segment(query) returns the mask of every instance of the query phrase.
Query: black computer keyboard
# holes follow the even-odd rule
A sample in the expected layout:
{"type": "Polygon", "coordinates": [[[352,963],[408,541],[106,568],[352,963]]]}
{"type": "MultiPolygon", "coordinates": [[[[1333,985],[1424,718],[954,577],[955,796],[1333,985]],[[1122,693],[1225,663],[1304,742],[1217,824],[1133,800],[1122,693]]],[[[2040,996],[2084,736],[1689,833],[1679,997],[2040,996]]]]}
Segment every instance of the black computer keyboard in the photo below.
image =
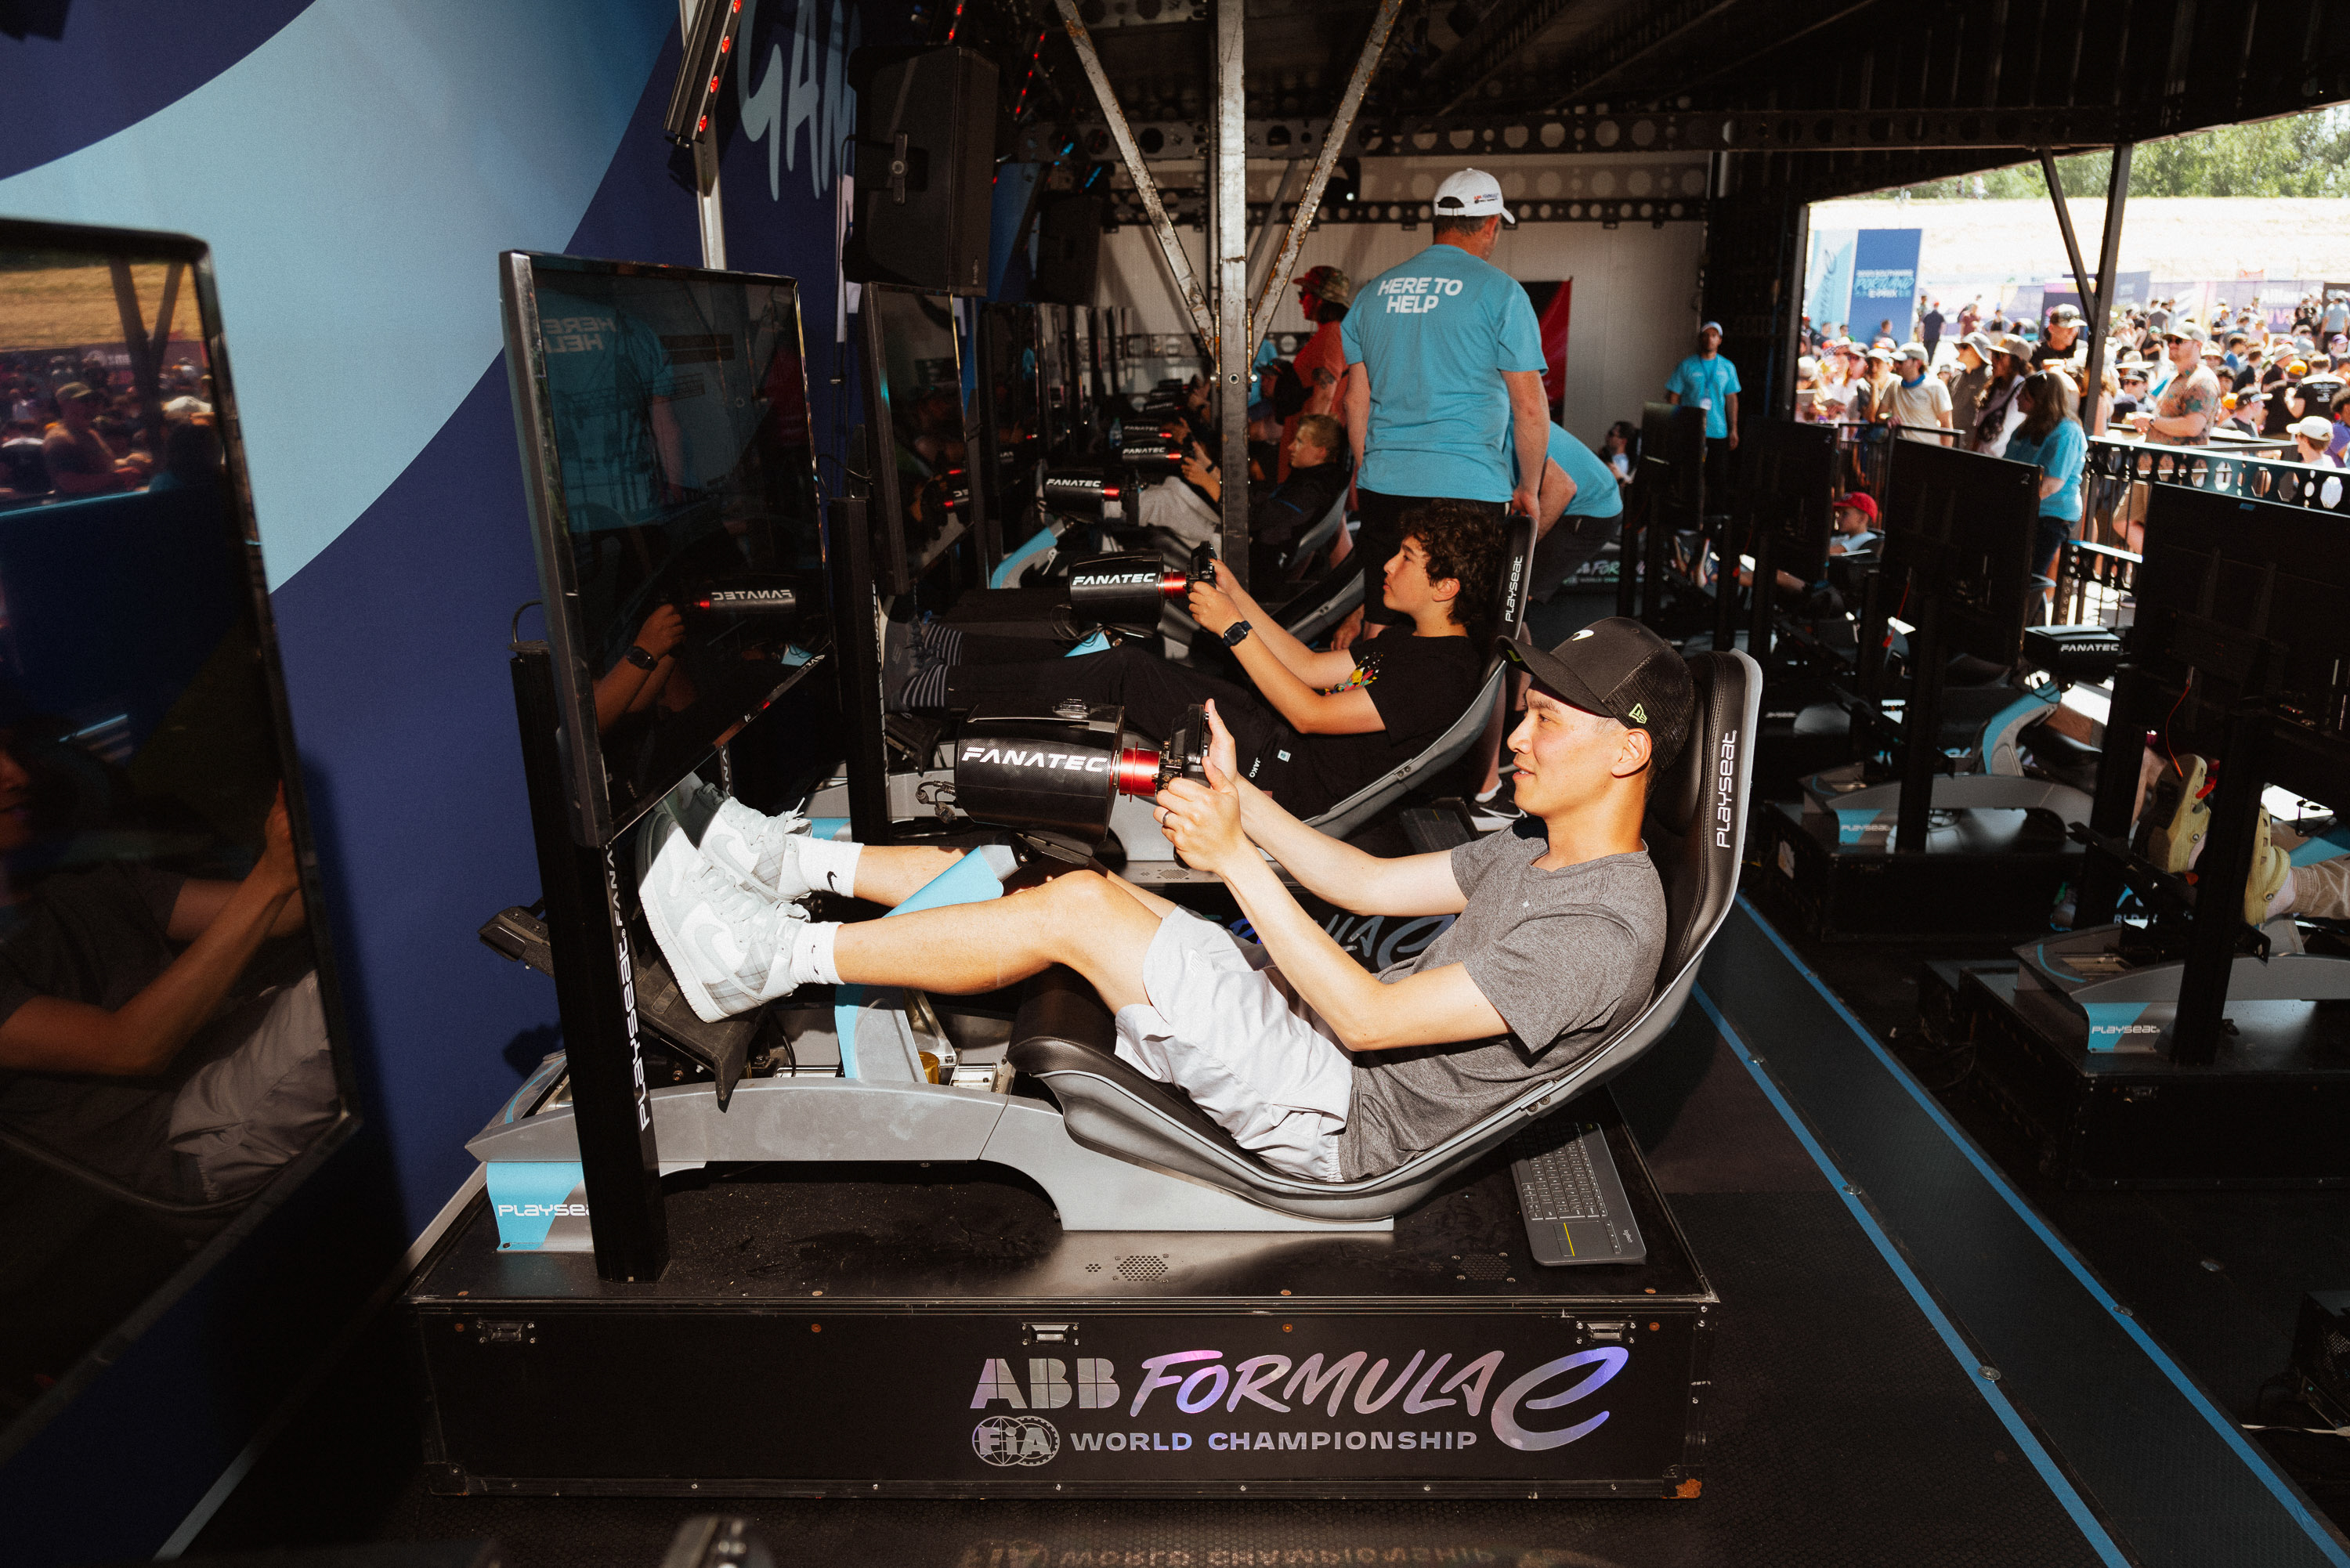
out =
{"type": "Polygon", "coordinates": [[[1537,1263],[1551,1266],[1599,1262],[1637,1262],[1645,1260],[1645,1246],[1601,1126],[1556,1118],[1530,1129],[1512,1142],[1513,1173],[1533,1254],[1537,1263]]]}

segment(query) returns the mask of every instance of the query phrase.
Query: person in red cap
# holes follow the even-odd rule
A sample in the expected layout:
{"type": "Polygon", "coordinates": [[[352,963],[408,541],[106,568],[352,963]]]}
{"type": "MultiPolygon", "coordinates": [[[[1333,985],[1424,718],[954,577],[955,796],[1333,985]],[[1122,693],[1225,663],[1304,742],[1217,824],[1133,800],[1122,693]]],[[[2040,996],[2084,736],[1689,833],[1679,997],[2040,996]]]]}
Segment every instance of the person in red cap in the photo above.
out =
{"type": "Polygon", "coordinates": [[[1873,548],[1877,542],[1880,518],[1879,509],[1873,497],[1866,492],[1854,492],[1838,499],[1834,508],[1832,535],[1829,545],[1830,555],[1859,553],[1873,548]]]}

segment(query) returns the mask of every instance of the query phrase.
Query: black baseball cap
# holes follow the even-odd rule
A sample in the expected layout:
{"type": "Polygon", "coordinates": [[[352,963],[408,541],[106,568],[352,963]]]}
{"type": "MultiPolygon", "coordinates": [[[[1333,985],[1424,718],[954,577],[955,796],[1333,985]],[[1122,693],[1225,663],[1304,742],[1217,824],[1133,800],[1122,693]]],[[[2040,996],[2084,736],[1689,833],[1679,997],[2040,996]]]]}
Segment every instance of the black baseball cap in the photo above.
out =
{"type": "Polygon", "coordinates": [[[1523,636],[1496,641],[1502,657],[1527,670],[1537,684],[1566,703],[1650,732],[1654,763],[1666,766],[1677,756],[1694,722],[1694,689],[1686,660],[1672,646],[1638,620],[1618,617],[1596,621],[1546,651],[1534,646],[1523,636]]]}

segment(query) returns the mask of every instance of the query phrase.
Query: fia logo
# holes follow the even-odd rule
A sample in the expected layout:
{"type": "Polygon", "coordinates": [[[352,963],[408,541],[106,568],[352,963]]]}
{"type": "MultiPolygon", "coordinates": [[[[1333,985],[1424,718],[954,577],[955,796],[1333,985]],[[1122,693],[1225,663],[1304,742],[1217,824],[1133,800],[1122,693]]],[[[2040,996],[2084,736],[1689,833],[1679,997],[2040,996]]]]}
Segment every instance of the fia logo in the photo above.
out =
{"type": "Polygon", "coordinates": [[[972,1441],[975,1454],[986,1463],[1000,1468],[1043,1466],[1056,1457],[1060,1448],[1060,1434],[1049,1418],[1033,1416],[997,1416],[985,1418],[974,1428],[972,1441]]]}

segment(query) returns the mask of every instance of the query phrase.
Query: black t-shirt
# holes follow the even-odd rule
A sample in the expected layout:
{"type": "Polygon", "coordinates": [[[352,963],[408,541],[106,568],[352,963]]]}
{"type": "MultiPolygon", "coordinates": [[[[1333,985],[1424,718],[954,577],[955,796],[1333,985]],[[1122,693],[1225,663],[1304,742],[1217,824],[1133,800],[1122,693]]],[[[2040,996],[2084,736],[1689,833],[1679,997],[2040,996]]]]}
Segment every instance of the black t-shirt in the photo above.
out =
{"type": "Polygon", "coordinates": [[[2281,364],[2268,368],[2262,377],[2262,389],[2269,395],[2262,408],[2262,434],[2272,437],[2286,435],[2295,417],[2291,411],[2285,396],[2289,379],[2288,373],[2281,364]]]}
{"type": "MultiPolygon", "coordinates": [[[[89,871],[55,874],[45,880],[16,926],[0,939],[0,1024],[36,995],[119,1010],[167,969],[178,951],[168,934],[168,920],[184,877],[140,866],[108,865],[89,871]]],[[[180,1196],[168,1134],[172,1106],[185,1073],[172,1073],[146,1078],[0,1071],[0,1121],[117,1179],[161,1196],[180,1196]]]]}
{"type": "Polygon", "coordinates": [[[1274,582],[1284,552],[1297,535],[1319,523],[1346,484],[1345,464],[1329,462],[1308,468],[1294,468],[1287,479],[1276,484],[1252,483],[1250,527],[1253,580],[1262,587],[1274,582]]]}
{"type": "Polygon", "coordinates": [[[1290,811],[1305,818],[1320,814],[1382,774],[1417,755],[1462,713],[1476,692],[1484,660],[1470,637],[1418,637],[1399,628],[1354,645],[1356,672],[1348,683],[1360,685],[1368,694],[1385,726],[1382,730],[1350,735],[1301,735],[1274,743],[1270,768],[1256,781],[1290,811]]]}

